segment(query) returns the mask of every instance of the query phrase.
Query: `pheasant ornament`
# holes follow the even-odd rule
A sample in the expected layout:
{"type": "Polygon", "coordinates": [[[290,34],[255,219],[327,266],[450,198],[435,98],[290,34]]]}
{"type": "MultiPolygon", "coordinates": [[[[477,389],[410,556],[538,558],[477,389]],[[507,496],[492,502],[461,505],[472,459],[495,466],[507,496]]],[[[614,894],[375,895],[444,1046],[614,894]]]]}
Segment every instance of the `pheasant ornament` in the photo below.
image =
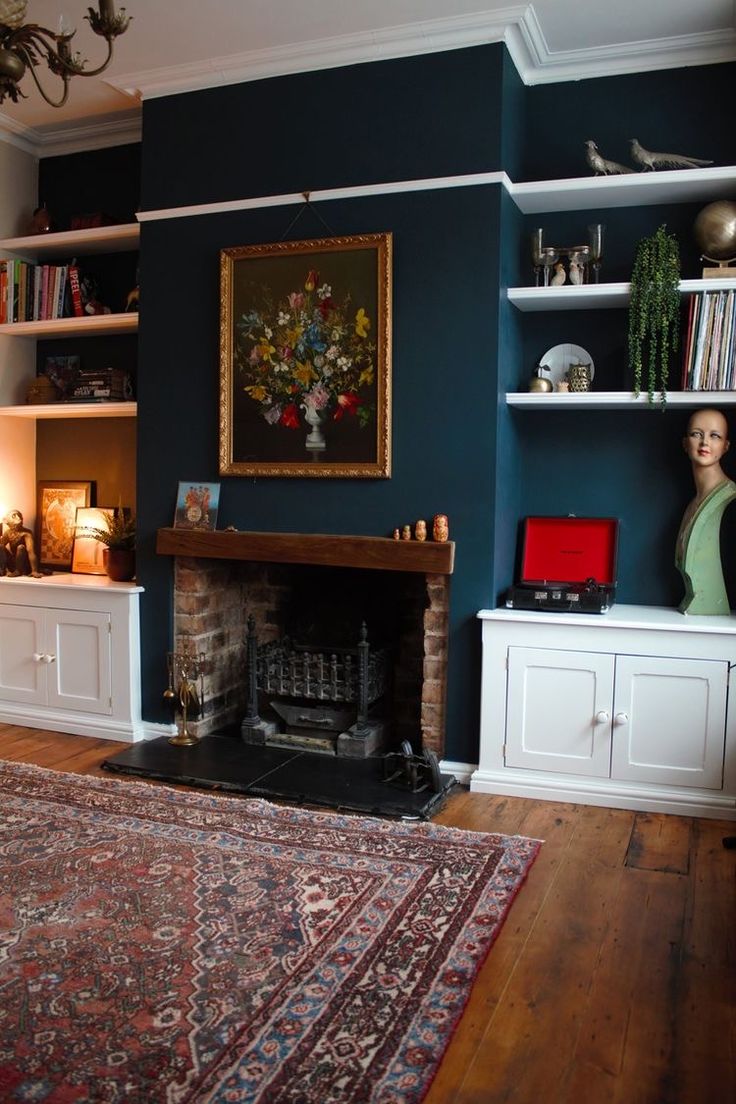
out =
{"type": "Polygon", "coordinates": [[[654,171],[661,168],[695,168],[714,164],[711,160],[704,160],[670,153],[656,152],[650,151],[641,146],[639,141],[635,138],[630,140],[631,158],[640,166],[643,171],[654,171]]]}
{"type": "Polygon", "coordinates": [[[611,175],[632,173],[634,170],[628,167],[613,161],[607,159],[602,156],[595,142],[591,140],[585,141],[586,153],[586,160],[589,166],[596,175],[611,175]]]}

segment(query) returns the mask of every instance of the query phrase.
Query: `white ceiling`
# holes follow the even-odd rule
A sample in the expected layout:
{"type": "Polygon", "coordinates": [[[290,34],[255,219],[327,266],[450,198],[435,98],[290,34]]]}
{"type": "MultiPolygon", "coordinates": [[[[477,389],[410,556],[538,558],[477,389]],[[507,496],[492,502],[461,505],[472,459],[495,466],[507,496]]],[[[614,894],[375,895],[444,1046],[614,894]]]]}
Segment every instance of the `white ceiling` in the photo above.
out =
{"type": "MultiPolygon", "coordinates": [[[[511,4],[502,0],[309,0],[127,0],[127,12],[134,17],[126,34],[117,41],[114,60],[101,78],[73,79],[68,104],[59,110],[47,106],[27,76],[22,86],[28,98],[15,105],[7,99],[0,108],[0,135],[43,153],[115,143],[138,136],[141,99],[270,76],[505,40],[522,78],[529,84],[677,66],[736,60],[736,0],[538,0],[511,4]]],[[[87,7],[85,0],[29,0],[27,20],[56,29],[61,11],[78,27],[74,47],[94,65],[103,57],[103,45],[83,19],[87,7]]]]}

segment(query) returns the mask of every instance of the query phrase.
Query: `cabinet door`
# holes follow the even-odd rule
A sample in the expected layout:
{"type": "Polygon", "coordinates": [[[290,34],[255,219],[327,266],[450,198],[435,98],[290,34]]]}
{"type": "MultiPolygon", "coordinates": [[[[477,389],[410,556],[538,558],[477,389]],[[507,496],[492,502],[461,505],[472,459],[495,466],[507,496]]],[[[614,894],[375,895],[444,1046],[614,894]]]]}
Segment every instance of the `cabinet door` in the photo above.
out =
{"type": "Polygon", "coordinates": [[[612,778],[717,789],[722,787],[728,681],[728,663],[713,660],[669,659],[643,656],[618,656],[616,667],[616,686],[613,725],[612,778]]]}
{"type": "Polygon", "coordinates": [[[508,694],[505,760],[507,766],[603,777],[608,777],[610,768],[611,711],[613,692],[614,657],[610,655],[546,649],[511,647],[508,652],[508,694]]]}
{"type": "Polygon", "coordinates": [[[47,616],[46,650],[54,659],[46,665],[48,672],[48,706],[108,715],[112,713],[111,690],[111,663],[110,618],[109,613],[66,610],[54,611],[48,610],[47,616]]]}
{"type": "Polygon", "coordinates": [[[45,704],[46,696],[45,665],[39,660],[43,651],[44,611],[32,607],[1,605],[0,610],[0,698],[8,701],[45,704]]]}

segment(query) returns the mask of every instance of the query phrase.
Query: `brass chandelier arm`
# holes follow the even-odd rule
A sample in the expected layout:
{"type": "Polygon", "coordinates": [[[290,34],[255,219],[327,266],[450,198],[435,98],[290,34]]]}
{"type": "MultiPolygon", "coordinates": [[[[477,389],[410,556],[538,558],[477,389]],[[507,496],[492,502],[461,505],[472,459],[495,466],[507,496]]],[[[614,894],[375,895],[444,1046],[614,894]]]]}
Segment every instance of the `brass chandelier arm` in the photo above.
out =
{"type": "Polygon", "coordinates": [[[131,17],[127,16],[124,8],[115,13],[113,0],[100,0],[99,13],[90,7],[85,17],[95,34],[104,38],[107,44],[107,53],[102,63],[93,68],[85,68],[86,60],[79,53],[71,54],[70,43],[76,32],[58,34],[37,24],[14,26],[0,23],[0,104],[7,96],[17,102],[19,96],[24,95],[19,86],[25,71],[29,71],[38,90],[45,101],[52,107],[61,107],[67,102],[70,78],[77,76],[94,77],[103,72],[108,66],[112,58],[115,38],[127,31],[131,17]],[[37,67],[44,59],[49,70],[63,82],[63,93],[55,100],[44,88],[37,72],[37,67]]]}
{"type": "Polygon", "coordinates": [[[30,74],[38,90],[45,101],[52,107],[60,107],[64,105],[68,98],[70,76],[60,72],[56,74],[63,80],[63,92],[61,97],[57,100],[52,99],[43,88],[36,73],[36,68],[37,62],[31,55],[25,45],[16,47],[16,52],[23,59],[26,64],[26,69],[30,74]]]}

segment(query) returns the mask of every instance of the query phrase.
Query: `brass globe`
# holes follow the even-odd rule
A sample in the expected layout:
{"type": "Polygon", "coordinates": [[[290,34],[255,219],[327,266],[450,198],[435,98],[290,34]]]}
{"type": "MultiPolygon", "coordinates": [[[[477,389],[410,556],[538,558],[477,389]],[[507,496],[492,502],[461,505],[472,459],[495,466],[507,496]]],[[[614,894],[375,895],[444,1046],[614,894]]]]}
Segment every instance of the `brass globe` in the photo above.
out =
{"type": "Polygon", "coordinates": [[[704,259],[716,261],[724,261],[736,258],[736,201],[720,200],[709,204],[700,211],[695,220],[693,229],[695,240],[703,255],[704,259]]]}

